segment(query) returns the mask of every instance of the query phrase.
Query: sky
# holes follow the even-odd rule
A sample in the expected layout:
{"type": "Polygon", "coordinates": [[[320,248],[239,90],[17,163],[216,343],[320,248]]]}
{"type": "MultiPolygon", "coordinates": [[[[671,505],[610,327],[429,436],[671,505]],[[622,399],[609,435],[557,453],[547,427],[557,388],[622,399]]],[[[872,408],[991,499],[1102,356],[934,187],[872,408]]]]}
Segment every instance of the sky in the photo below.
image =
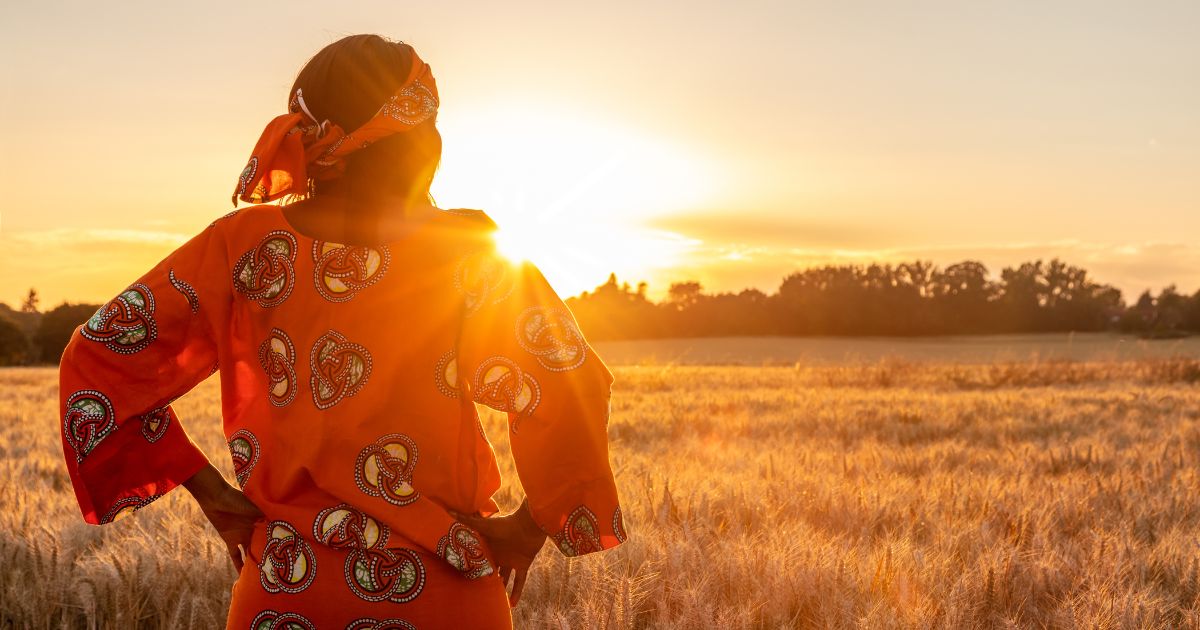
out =
{"type": "Polygon", "coordinates": [[[1174,284],[1189,294],[1200,284],[1200,2],[717,1],[661,2],[614,0],[606,3],[560,2],[253,2],[162,3],[6,2],[0,5],[0,124],[0,301],[15,305],[35,286],[45,308],[66,300],[100,302],[114,295],[182,242],[231,209],[228,197],[262,127],[285,108],[292,79],[312,53],[345,35],[369,31],[411,43],[433,68],[442,98],[438,124],[446,142],[434,193],[440,206],[485,209],[564,297],[597,286],[612,272],[632,284],[647,280],[651,297],[662,297],[672,281],[699,280],[706,291],[776,290],[784,275],[806,266],[831,263],[982,260],[992,271],[1027,260],[1061,258],[1122,289],[1131,302],[1141,290],[1174,284]]]}

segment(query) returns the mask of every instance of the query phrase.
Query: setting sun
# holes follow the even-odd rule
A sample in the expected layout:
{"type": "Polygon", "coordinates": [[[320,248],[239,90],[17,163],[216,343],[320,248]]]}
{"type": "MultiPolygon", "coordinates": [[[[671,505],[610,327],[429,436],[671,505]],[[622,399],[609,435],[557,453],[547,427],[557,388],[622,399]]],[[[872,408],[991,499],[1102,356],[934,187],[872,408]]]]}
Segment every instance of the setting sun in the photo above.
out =
{"type": "Polygon", "coordinates": [[[434,195],[441,208],[469,207],[483,209],[498,223],[497,245],[509,258],[529,260],[539,266],[559,291],[571,294],[594,287],[611,274],[648,279],[680,262],[682,254],[698,241],[644,225],[647,219],[684,211],[704,203],[721,186],[715,166],[698,151],[688,150],[650,133],[617,124],[598,114],[566,105],[541,104],[449,112],[438,123],[445,141],[444,159],[434,184],[434,195]]]}

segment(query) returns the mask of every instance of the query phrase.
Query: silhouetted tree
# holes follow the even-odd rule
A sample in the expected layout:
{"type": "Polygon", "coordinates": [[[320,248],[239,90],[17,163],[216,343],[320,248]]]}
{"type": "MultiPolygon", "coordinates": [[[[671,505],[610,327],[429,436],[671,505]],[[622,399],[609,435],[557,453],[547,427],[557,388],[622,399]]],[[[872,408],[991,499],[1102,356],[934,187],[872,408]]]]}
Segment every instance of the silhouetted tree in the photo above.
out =
{"type": "MultiPolygon", "coordinates": [[[[595,291],[571,300],[572,307],[591,338],[631,338],[669,336],[768,335],[909,335],[1102,330],[1116,326],[1125,310],[1119,290],[1092,281],[1084,270],[1055,259],[1048,262],[1036,261],[1004,269],[998,282],[990,279],[987,267],[977,261],[963,261],[941,269],[927,260],[896,264],[832,265],[803,269],[787,275],[774,295],[751,289],[736,293],[705,294],[699,282],[673,282],[661,304],[648,302],[644,283],[639,283],[636,294],[613,276],[595,291]]],[[[1174,328],[1195,321],[1200,328],[1200,292],[1195,298],[1171,297],[1162,308],[1170,302],[1174,328]]]]}
{"type": "Polygon", "coordinates": [[[17,323],[8,317],[0,314],[0,366],[22,365],[32,360],[29,340],[17,323]]]}
{"type": "Polygon", "coordinates": [[[90,318],[100,306],[91,304],[71,304],[65,303],[43,314],[34,342],[41,361],[55,363],[60,360],[62,353],[75,329],[90,318]]]}
{"type": "Polygon", "coordinates": [[[22,304],[21,311],[27,313],[38,313],[39,297],[35,288],[30,288],[26,297],[22,304]]]}

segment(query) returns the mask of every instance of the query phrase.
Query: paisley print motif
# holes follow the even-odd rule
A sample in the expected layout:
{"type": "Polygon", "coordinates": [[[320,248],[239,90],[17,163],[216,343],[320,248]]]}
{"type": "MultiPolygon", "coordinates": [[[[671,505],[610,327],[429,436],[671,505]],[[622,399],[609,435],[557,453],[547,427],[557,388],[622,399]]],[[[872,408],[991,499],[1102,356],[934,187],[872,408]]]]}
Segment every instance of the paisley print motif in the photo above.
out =
{"type": "Polygon", "coordinates": [[[627,536],[624,525],[622,512],[620,506],[617,506],[614,511],[612,523],[614,534],[618,541],[622,543],[627,540],[627,536]]]}
{"type": "Polygon", "coordinates": [[[320,241],[315,241],[313,247],[314,279],[318,294],[332,302],[343,302],[353,299],[358,292],[370,286],[381,279],[387,271],[390,261],[390,254],[386,246],[375,248],[363,246],[350,246],[320,241]]]}
{"type": "Polygon", "coordinates": [[[261,450],[257,439],[251,431],[244,429],[240,429],[232,434],[228,444],[234,467],[236,479],[240,487],[244,487],[249,476],[259,459],[261,450]]]}
{"type": "Polygon", "coordinates": [[[516,335],[519,345],[527,352],[534,356],[541,365],[550,371],[567,371],[578,367],[585,361],[587,345],[572,315],[567,309],[559,307],[533,306],[526,309],[516,318],[516,335]]]}
{"type": "Polygon", "coordinates": [[[347,504],[342,504],[321,511],[314,522],[314,535],[317,541],[332,547],[349,550],[345,566],[345,581],[350,590],[362,600],[375,602],[387,600],[397,603],[411,601],[423,590],[426,578],[425,569],[415,551],[399,548],[390,550],[386,545],[389,534],[387,527],[381,525],[371,517],[347,504]]]}
{"type": "Polygon", "coordinates": [[[599,526],[595,515],[586,506],[579,506],[569,516],[563,530],[552,538],[564,555],[571,556],[577,556],[603,549],[599,536],[599,526]]]}
{"type": "Polygon", "coordinates": [[[67,400],[64,418],[63,433],[65,439],[75,452],[77,462],[81,462],[100,442],[116,428],[115,413],[112,404],[103,393],[93,390],[81,390],[71,395],[67,400]]]}
{"type": "Polygon", "coordinates": [[[272,521],[267,524],[267,542],[262,553],[262,563],[260,567],[260,581],[264,589],[270,593],[298,593],[308,587],[314,580],[317,568],[315,555],[312,549],[292,525],[284,521],[272,521]]]}
{"type": "Polygon", "coordinates": [[[439,392],[444,395],[451,398],[458,398],[460,394],[458,387],[457,362],[454,350],[450,350],[441,356],[437,362],[435,368],[434,381],[439,392]]]}
{"type": "Polygon", "coordinates": [[[171,420],[172,412],[168,404],[153,410],[141,416],[142,430],[143,437],[149,442],[153,443],[158,441],[166,432],[171,420]]]}
{"type": "Polygon", "coordinates": [[[400,506],[406,505],[416,500],[419,494],[413,486],[412,481],[418,453],[416,444],[407,436],[400,434],[388,434],[378,439],[360,452],[355,465],[355,481],[360,490],[367,495],[382,498],[390,503],[400,506]]]}
{"type": "Polygon", "coordinates": [[[184,296],[188,303],[190,309],[193,314],[198,313],[199,309],[199,301],[198,296],[194,288],[188,283],[178,278],[172,268],[168,274],[168,278],[171,285],[184,296]]]}
{"type": "MultiPolygon", "coordinates": [[[[538,405],[541,395],[540,387],[531,375],[524,371],[513,361],[505,357],[495,356],[481,362],[475,372],[472,388],[475,401],[501,411],[516,414],[522,417],[531,413],[538,405]]],[[[519,418],[512,423],[513,431],[518,430],[519,418]]]]}
{"type": "Polygon", "coordinates": [[[132,496],[121,499],[114,503],[109,510],[100,520],[101,524],[106,524],[114,522],[132,514],[143,507],[158,499],[161,495],[156,494],[145,497],[132,496]]]}
{"type": "Polygon", "coordinates": [[[465,308],[464,315],[469,317],[485,306],[503,301],[511,294],[514,288],[514,281],[511,262],[497,255],[490,250],[485,249],[467,254],[461,257],[457,265],[454,280],[457,291],[463,296],[465,308]]]}
{"type": "Polygon", "coordinates": [[[234,201],[236,204],[236,199],[244,195],[249,184],[253,180],[258,168],[259,160],[257,156],[252,156],[239,176],[237,192],[234,197],[234,201]]]}
{"type": "Polygon", "coordinates": [[[463,524],[456,522],[451,525],[449,532],[439,540],[437,547],[437,554],[443,558],[456,569],[470,579],[475,579],[489,575],[493,573],[493,568],[483,552],[482,544],[477,533],[463,524]]]}
{"type": "Polygon", "coordinates": [[[379,114],[386,116],[405,124],[414,126],[428,119],[436,113],[439,101],[429,87],[419,82],[414,82],[401,89],[379,110],[379,114]]]}
{"type": "Polygon", "coordinates": [[[372,367],[371,357],[366,348],[358,344],[349,342],[342,334],[331,330],[316,340],[311,351],[310,360],[312,373],[311,386],[314,403],[320,410],[329,409],[345,398],[353,396],[361,390],[370,375],[372,367]]]}
{"type": "Polygon", "coordinates": [[[293,290],[295,282],[294,264],[296,259],[297,245],[295,237],[287,231],[275,230],[266,235],[257,247],[246,252],[238,259],[233,268],[234,289],[265,308],[274,307],[287,299],[293,290]]]}
{"type": "Polygon", "coordinates": [[[317,630],[315,624],[300,614],[292,612],[279,612],[272,610],[264,610],[254,617],[251,623],[250,630],[317,630]]]}
{"type": "Polygon", "coordinates": [[[295,400],[298,384],[295,368],[296,352],[290,337],[283,331],[277,328],[272,328],[270,335],[259,347],[259,361],[267,377],[267,397],[274,406],[282,407],[295,400]]]}
{"type": "Polygon", "coordinates": [[[87,339],[102,343],[111,351],[123,354],[131,354],[141,351],[152,343],[158,334],[154,318],[155,304],[153,293],[146,285],[138,283],[131,286],[105,305],[99,308],[80,330],[80,334],[87,339]]]}

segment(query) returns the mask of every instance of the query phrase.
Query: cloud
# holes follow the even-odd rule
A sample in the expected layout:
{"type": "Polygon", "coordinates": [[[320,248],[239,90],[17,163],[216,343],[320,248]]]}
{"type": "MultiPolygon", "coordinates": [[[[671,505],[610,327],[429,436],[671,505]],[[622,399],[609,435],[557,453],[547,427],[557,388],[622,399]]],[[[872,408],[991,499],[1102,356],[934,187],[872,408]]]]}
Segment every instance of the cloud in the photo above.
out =
{"type": "Polygon", "coordinates": [[[99,303],[110,298],[188,239],[190,235],[158,230],[124,229],[61,229],[39,231],[6,231],[0,234],[0,300],[10,304],[19,303],[31,286],[39,291],[43,308],[50,308],[64,301],[99,303]]]}
{"type": "Polygon", "coordinates": [[[136,245],[155,245],[178,246],[189,239],[190,235],[164,231],[131,229],[84,229],[61,228],[52,230],[9,232],[0,235],[0,239],[16,244],[24,244],[35,247],[66,246],[86,244],[109,243],[136,245]]]}

